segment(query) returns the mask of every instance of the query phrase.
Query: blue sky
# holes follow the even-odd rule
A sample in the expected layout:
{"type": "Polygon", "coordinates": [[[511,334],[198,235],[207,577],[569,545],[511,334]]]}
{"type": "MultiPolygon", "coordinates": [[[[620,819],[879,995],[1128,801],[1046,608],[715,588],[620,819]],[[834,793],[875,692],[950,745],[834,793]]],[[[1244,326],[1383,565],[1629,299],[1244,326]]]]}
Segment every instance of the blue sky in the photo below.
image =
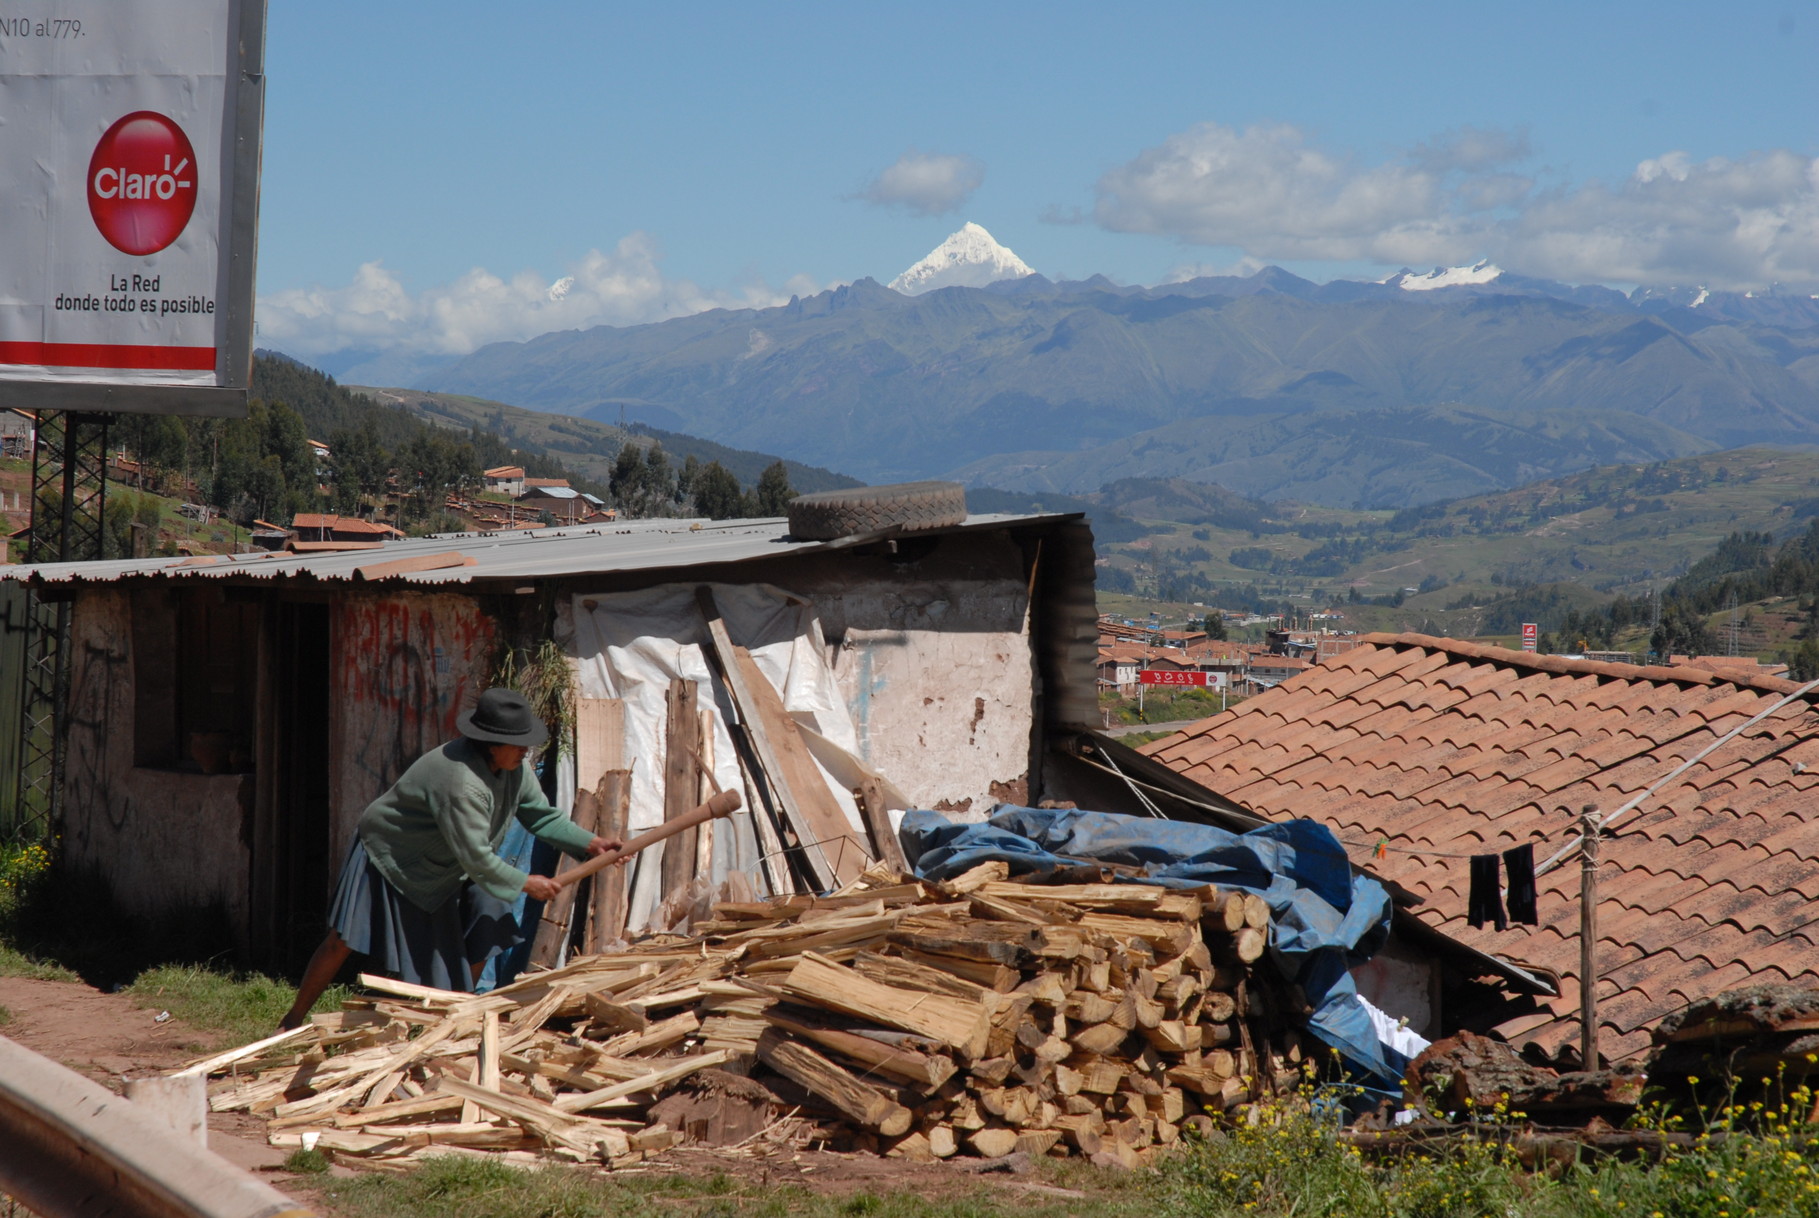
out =
{"type": "Polygon", "coordinates": [[[484,342],[584,324],[641,322],[716,304],[765,303],[868,275],[886,282],[970,218],[1044,274],[1139,283],[1274,262],[1319,279],[1492,258],[1509,269],[1584,282],[1704,282],[1729,287],[1819,283],[1819,4],[1684,4],[853,4],[689,5],[274,2],[270,14],[260,264],[261,342],[312,355],[347,347],[451,355],[484,342]]]}

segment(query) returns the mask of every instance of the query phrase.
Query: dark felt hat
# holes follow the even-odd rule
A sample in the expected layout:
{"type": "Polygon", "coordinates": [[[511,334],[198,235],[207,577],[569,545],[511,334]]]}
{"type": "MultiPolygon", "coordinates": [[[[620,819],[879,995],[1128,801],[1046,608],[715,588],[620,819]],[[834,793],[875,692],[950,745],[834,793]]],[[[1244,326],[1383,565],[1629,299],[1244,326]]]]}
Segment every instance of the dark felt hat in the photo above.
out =
{"type": "Polygon", "coordinates": [[[457,723],[462,736],[481,742],[534,747],[541,745],[548,739],[548,730],[526,699],[515,690],[496,686],[483,692],[476,706],[459,717],[457,723]]]}

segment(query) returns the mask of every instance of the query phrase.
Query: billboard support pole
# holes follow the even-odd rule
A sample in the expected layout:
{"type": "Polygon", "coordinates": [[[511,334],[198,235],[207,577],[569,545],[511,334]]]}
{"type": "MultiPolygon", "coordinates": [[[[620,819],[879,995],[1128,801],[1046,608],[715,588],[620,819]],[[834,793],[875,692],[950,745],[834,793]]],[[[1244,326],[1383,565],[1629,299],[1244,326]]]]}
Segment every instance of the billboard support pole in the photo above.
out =
{"type": "MultiPolygon", "coordinates": [[[[104,557],[107,436],[111,415],[68,412],[39,412],[32,475],[31,563],[97,560],[104,557]],[[44,511],[55,495],[58,503],[54,518],[44,511]]],[[[70,672],[69,653],[71,606],[67,600],[47,601],[32,590],[19,757],[17,812],[7,834],[18,842],[48,842],[60,824],[70,672]]]]}

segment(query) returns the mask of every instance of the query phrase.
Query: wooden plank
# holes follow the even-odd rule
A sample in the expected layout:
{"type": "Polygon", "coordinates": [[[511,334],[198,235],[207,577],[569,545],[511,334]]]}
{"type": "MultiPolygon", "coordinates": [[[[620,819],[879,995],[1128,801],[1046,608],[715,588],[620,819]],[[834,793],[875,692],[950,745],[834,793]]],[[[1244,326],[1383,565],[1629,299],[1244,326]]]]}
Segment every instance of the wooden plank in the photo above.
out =
{"type": "Polygon", "coordinates": [[[775,1028],[759,1039],[758,1054],[765,1064],[798,1084],[856,1123],[890,1137],[906,1134],[913,1121],[913,1112],[883,1092],[863,1082],[835,1063],[803,1045],[793,1042],[775,1028]]]}
{"type": "MultiPolygon", "coordinates": [[[[697,707],[698,687],[695,681],[678,678],[671,680],[667,693],[664,781],[664,820],[674,820],[693,810],[701,801],[702,769],[697,758],[700,741],[700,724],[697,707]]],[[[660,901],[684,892],[694,880],[698,830],[688,829],[662,844],[660,901]]]]}
{"type": "Polygon", "coordinates": [[[626,769],[624,703],[618,698],[582,698],[575,699],[577,777],[582,784],[597,784],[598,776],[607,771],[626,769]]]}
{"type": "Polygon", "coordinates": [[[795,845],[822,891],[834,890],[856,879],[871,862],[868,849],[832,795],[777,691],[757,666],[747,650],[732,643],[709,588],[699,586],[696,596],[709,631],[708,653],[731,694],[766,779],[797,839],[795,845]]]}
{"type": "Polygon", "coordinates": [[[899,872],[907,872],[909,867],[900,842],[891,825],[885,785],[880,779],[867,777],[853,792],[872,843],[874,856],[881,862],[899,872]]]}
{"type": "Polygon", "coordinates": [[[315,1030],[312,1025],[306,1024],[297,1028],[287,1030],[239,1048],[197,1061],[176,1073],[177,1077],[196,1075],[204,1076],[246,1058],[254,1056],[270,1048],[315,1030]]]}

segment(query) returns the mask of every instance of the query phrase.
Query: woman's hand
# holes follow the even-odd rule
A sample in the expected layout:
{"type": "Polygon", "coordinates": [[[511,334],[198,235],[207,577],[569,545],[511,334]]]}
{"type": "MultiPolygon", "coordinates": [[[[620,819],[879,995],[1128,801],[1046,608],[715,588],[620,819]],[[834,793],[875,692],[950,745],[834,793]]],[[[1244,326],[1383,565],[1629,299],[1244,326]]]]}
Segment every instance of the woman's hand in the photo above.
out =
{"type": "Polygon", "coordinates": [[[622,839],[594,836],[586,848],[589,857],[596,857],[609,851],[622,849],[624,845],[622,839]]]}
{"type": "Polygon", "coordinates": [[[553,900],[561,888],[552,877],[534,875],[529,875],[524,883],[522,891],[532,899],[545,902],[553,900]]]}

